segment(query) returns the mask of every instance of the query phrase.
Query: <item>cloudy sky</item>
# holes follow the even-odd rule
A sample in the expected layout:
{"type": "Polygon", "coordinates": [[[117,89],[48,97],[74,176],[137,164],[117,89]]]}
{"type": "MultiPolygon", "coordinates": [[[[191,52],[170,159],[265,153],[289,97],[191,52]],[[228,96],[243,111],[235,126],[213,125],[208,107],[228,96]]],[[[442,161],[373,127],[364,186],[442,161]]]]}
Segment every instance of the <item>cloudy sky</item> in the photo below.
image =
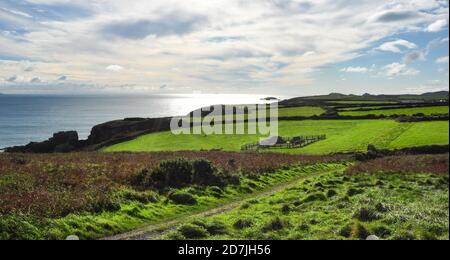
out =
{"type": "Polygon", "coordinates": [[[0,93],[91,93],[95,92],[166,93],[234,93],[292,95],[307,95],[333,92],[350,93],[417,93],[447,89],[449,73],[448,34],[449,12],[448,0],[211,0],[0,0],[0,93]]]}

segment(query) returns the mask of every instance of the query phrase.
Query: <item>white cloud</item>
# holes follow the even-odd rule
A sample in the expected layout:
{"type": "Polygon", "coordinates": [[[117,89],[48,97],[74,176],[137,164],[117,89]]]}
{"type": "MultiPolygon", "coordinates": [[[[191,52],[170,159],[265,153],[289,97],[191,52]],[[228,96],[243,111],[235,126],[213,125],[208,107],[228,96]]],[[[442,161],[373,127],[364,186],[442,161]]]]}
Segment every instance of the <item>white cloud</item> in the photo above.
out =
{"type": "Polygon", "coordinates": [[[393,78],[399,76],[414,76],[419,74],[421,72],[415,69],[411,68],[410,68],[405,64],[397,63],[393,63],[383,67],[383,68],[385,75],[389,77],[389,78],[393,78]]]}
{"type": "Polygon", "coordinates": [[[369,68],[365,67],[349,67],[341,69],[341,72],[354,73],[365,73],[369,72],[369,68]]]}
{"type": "Polygon", "coordinates": [[[409,49],[416,49],[418,46],[415,44],[405,40],[400,39],[398,40],[384,43],[377,48],[375,49],[388,52],[399,53],[400,53],[403,51],[399,48],[402,47],[409,49]]]}
{"type": "MultiPolygon", "coordinates": [[[[250,1],[234,0],[185,0],[182,6],[178,0],[135,0],[131,1],[115,0],[27,0],[32,3],[63,6],[73,4],[92,11],[89,16],[69,20],[49,18],[39,22],[19,15],[9,15],[6,22],[14,28],[25,29],[23,33],[0,35],[0,50],[7,50],[7,54],[19,60],[32,60],[40,63],[24,75],[55,80],[61,75],[70,75],[70,81],[63,84],[101,85],[111,88],[120,88],[126,84],[138,88],[159,91],[161,86],[165,84],[172,90],[180,92],[202,91],[219,92],[223,90],[253,92],[271,91],[296,92],[299,86],[315,85],[313,72],[332,64],[344,62],[360,56],[362,49],[373,48],[373,44],[398,33],[423,31],[424,24],[428,25],[446,17],[448,10],[440,9],[443,5],[441,0],[400,0],[384,1],[362,0],[355,1],[317,0],[254,0],[250,1]],[[171,32],[163,32],[155,25],[162,25],[171,32]],[[192,26],[186,26],[183,21],[192,22],[192,26]]],[[[390,52],[400,52],[418,48],[415,44],[399,39],[396,44],[388,43],[380,48],[390,52]]],[[[0,77],[6,78],[24,73],[14,67],[0,67],[0,77]]],[[[20,9],[22,5],[13,9],[32,14],[29,10],[20,9]]],[[[364,68],[348,70],[363,72],[364,68]]]]}
{"type": "Polygon", "coordinates": [[[105,70],[113,72],[119,72],[125,69],[122,66],[118,65],[110,65],[106,67],[105,70]]]}
{"type": "Polygon", "coordinates": [[[429,25],[426,30],[428,32],[438,32],[443,30],[447,27],[448,23],[448,20],[446,19],[440,19],[429,25]]]}
{"type": "Polygon", "coordinates": [[[33,18],[30,14],[16,10],[5,8],[0,8],[0,10],[2,10],[11,14],[16,15],[27,18],[33,18]]]}
{"type": "Polygon", "coordinates": [[[437,59],[436,58],[436,63],[443,64],[448,64],[449,62],[449,56],[443,56],[445,57],[441,57],[437,59]]]}

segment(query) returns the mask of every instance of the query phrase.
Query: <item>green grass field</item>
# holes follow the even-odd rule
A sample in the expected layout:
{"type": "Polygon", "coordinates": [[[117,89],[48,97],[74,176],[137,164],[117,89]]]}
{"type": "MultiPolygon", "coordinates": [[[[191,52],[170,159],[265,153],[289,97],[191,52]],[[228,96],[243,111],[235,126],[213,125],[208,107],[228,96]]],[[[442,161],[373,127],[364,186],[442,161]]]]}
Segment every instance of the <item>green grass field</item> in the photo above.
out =
{"type": "MultiPolygon", "coordinates": [[[[440,144],[449,144],[449,125],[448,121],[409,123],[400,123],[393,120],[320,120],[316,121],[308,120],[306,121],[281,121],[279,127],[279,135],[286,136],[327,135],[327,139],[300,149],[272,150],[268,151],[296,154],[326,154],[340,152],[366,151],[368,145],[373,144],[380,148],[401,148],[425,145],[440,144]]],[[[118,144],[104,149],[105,152],[115,152],[124,151],[135,152],[160,151],[204,150],[221,149],[227,151],[239,151],[242,145],[258,141],[261,136],[255,135],[174,135],[170,132],[162,132],[142,136],[134,140],[118,144]]]]}
{"type": "Polygon", "coordinates": [[[398,104],[398,102],[390,101],[331,101],[327,103],[333,104],[346,105],[348,104],[351,105],[369,105],[386,104],[398,104]]]}
{"type": "Polygon", "coordinates": [[[340,112],[339,114],[343,116],[364,116],[372,114],[373,115],[384,115],[388,116],[395,115],[414,115],[420,113],[422,113],[426,115],[439,114],[448,114],[449,112],[449,107],[447,106],[436,106],[434,107],[421,107],[411,108],[389,109],[380,110],[362,111],[350,111],[340,112]]]}
{"type": "MultiPolygon", "coordinates": [[[[319,116],[326,112],[326,110],[320,107],[316,106],[305,106],[301,107],[280,107],[278,111],[278,117],[306,117],[319,116]]],[[[267,108],[265,116],[257,112],[252,112],[249,114],[234,114],[236,115],[228,114],[225,115],[224,119],[228,121],[235,120],[250,120],[258,118],[258,116],[265,118],[271,115],[271,111],[267,108]]],[[[200,122],[203,120],[208,120],[212,121],[215,117],[209,115],[202,118],[196,117],[192,120],[195,122],[200,122]]]]}
{"type": "Polygon", "coordinates": [[[294,117],[299,116],[304,117],[319,116],[327,111],[320,107],[307,106],[305,107],[300,107],[284,108],[280,108],[279,111],[279,117],[294,117]]]}

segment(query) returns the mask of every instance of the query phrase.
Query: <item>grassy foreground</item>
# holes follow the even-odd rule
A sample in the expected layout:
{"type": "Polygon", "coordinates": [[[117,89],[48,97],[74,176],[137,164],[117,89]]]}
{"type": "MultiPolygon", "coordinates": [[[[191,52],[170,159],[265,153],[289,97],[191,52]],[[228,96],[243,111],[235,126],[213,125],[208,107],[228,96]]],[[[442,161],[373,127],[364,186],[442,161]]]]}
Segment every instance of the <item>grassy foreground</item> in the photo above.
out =
{"type": "Polygon", "coordinates": [[[342,158],[329,156],[313,157],[277,155],[269,154],[244,154],[217,152],[203,153],[119,154],[86,153],[39,155],[0,154],[0,239],[64,239],[69,235],[76,235],[83,239],[100,238],[131,230],[149,224],[162,222],[185,216],[230,202],[244,198],[278,184],[328,171],[343,170],[346,165],[338,163],[342,158]],[[176,183],[182,177],[193,172],[174,159],[182,157],[191,160],[208,159],[214,167],[214,175],[207,176],[209,164],[200,164],[198,173],[207,183],[200,182],[185,184],[176,183]],[[154,181],[148,182],[140,177],[159,171],[163,162],[172,162],[162,173],[170,177],[170,182],[161,187],[154,186],[154,181]],[[222,185],[209,179],[215,176],[233,180],[222,185]]]}
{"type": "Polygon", "coordinates": [[[166,239],[195,239],[294,240],[365,239],[370,235],[375,235],[382,239],[405,240],[422,240],[449,239],[449,214],[448,199],[449,195],[448,174],[439,175],[447,170],[449,159],[444,156],[424,157],[416,156],[397,158],[388,158],[361,164],[349,169],[346,175],[339,173],[330,173],[299,181],[297,186],[264,198],[248,200],[239,208],[231,212],[204,219],[194,219],[187,221],[175,231],[165,236],[166,239]],[[411,172],[432,171],[436,174],[413,173],[411,172]],[[446,159],[448,163],[437,163],[446,159]],[[421,166],[413,165],[421,162],[421,166]]]}
{"type": "MultiPolygon", "coordinates": [[[[368,144],[373,144],[379,148],[393,149],[417,146],[449,143],[449,125],[448,121],[410,123],[400,123],[393,120],[320,120],[310,121],[281,121],[279,125],[279,135],[284,136],[316,135],[327,134],[327,139],[300,149],[286,150],[271,150],[275,152],[298,154],[326,154],[342,152],[366,151],[368,144]]],[[[131,141],[118,144],[104,149],[107,152],[117,152],[126,151],[135,152],[158,151],[207,150],[219,149],[227,151],[239,151],[242,145],[259,141],[260,136],[254,135],[174,135],[170,132],[163,132],[143,136],[131,141]]]]}

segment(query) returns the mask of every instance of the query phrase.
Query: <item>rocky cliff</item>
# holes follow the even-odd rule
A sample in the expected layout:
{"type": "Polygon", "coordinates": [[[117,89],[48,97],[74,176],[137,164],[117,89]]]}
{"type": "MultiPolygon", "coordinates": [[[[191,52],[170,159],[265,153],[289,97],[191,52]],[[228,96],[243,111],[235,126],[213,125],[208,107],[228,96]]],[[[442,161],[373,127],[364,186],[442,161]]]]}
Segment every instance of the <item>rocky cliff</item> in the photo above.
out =
{"type": "Polygon", "coordinates": [[[79,140],[78,132],[72,131],[55,133],[52,138],[42,142],[34,142],[27,144],[29,145],[6,148],[4,152],[15,153],[61,153],[77,151],[96,150],[106,146],[130,140],[141,135],[157,132],[170,130],[170,122],[171,118],[158,118],[154,119],[136,118],[129,118],[127,119],[113,121],[94,126],[87,140],[79,140]]]}

